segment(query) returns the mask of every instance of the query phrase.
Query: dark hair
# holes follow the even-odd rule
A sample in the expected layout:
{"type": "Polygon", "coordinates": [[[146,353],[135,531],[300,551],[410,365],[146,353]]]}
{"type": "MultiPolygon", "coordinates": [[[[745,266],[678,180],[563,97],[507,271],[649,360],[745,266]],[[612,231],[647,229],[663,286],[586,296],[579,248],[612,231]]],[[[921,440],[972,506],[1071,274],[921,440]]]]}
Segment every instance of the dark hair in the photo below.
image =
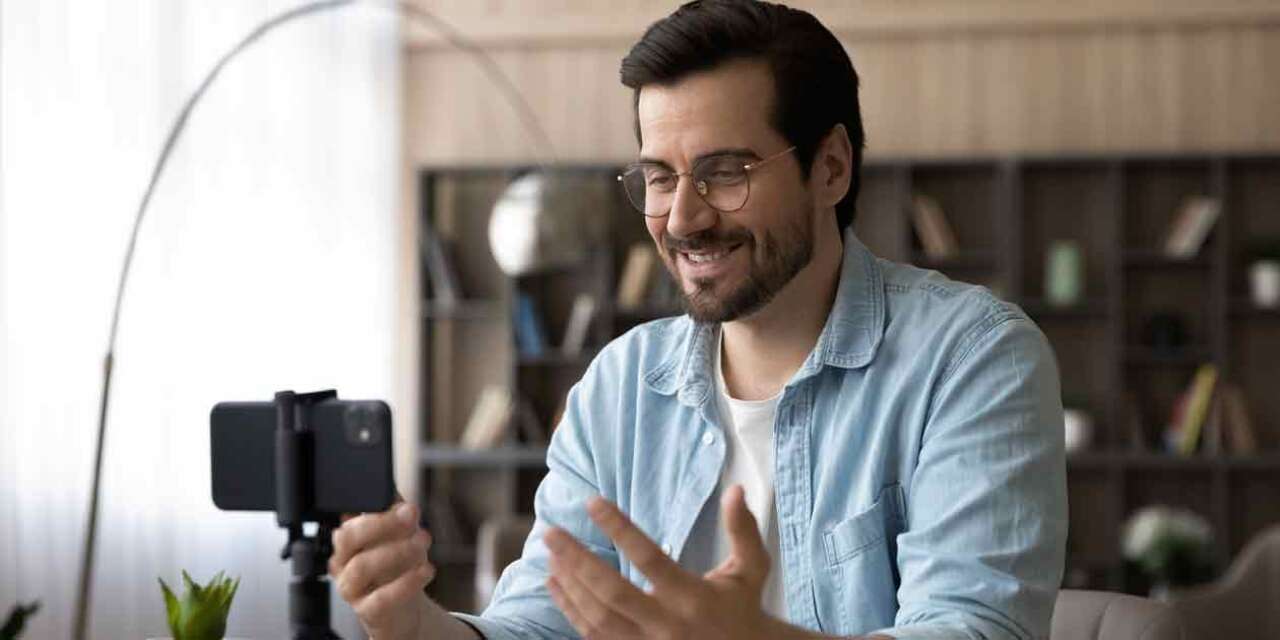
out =
{"type": "MultiPolygon", "coordinates": [[[[807,180],[819,142],[838,124],[844,124],[852,146],[852,173],[849,191],[836,207],[838,227],[842,233],[854,220],[865,140],[858,99],[858,77],[849,57],[836,37],[811,14],[777,4],[755,0],[694,0],[679,7],[675,12],[651,25],[622,61],[620,72],[623,85],[634,89],[637,108],[641,88],[646,85],[671,83],[690,73],[707,70],[731,60],[750,59],[766,61],[772,73],[776,97],[771,120],[775,129],[795,147],[803,175],[807,180]]],[[[638,142],[641,136],[638,119],[635,126],[638,142]]]]}

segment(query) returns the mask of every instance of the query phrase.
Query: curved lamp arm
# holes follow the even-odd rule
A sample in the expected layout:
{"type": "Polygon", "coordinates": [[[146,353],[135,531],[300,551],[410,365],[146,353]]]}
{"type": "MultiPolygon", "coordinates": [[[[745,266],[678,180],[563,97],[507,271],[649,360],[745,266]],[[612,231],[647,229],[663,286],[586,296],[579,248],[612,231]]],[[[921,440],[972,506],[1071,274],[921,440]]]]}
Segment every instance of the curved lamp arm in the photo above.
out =
{"type": "Polygon", "coordinates": [[[75,611],[74,639],[81,640],[85,638],[92,583],[99,503],[101,474],[115,349],[122,307],[140,230],[157,184],[193,110],[226,66],[239,55],[268,33],[288,23],[314,14],[355,4],[394,11],[439,33],[452,47],[470,54],[517,112],[527,132],[538,146],[545,166],[546,159],[555,157],[553,144],[530,106],[510,79],[481,47],[469,41],[444,21],[425,9],[403,2],[380,4],[355,0],[323,0],[305,4],[278,14],[259,24],[223,55],[207,73],[195,91],[188,97],[171,126],[151,172],[149,180],[136,212],[116,291],[106,352],[103,362],[103,377],[87,527],[83,547],[75,611]]]}

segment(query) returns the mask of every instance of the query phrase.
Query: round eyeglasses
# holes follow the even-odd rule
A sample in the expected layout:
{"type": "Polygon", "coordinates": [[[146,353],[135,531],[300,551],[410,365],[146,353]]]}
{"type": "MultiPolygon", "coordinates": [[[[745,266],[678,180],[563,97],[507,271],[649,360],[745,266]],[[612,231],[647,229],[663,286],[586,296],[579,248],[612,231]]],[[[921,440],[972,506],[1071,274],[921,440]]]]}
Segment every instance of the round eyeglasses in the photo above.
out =
{"type": "Polygon", "coordinates": [[[646,217],[663,217],[670,213],[680,177],[687,176],[691,178],[695,190],[707,205],[720,212],[731,213],[744,207],[750,195],[750,172],[796,149],[792,146],[773,155],[754,162],[744,163],[742,155],[733,153],[713,155],[698,159],[688,172],[676,172],[661,163],[641,162],[630,165],[617,179],[622,184],[631,204],[646,217]]]}

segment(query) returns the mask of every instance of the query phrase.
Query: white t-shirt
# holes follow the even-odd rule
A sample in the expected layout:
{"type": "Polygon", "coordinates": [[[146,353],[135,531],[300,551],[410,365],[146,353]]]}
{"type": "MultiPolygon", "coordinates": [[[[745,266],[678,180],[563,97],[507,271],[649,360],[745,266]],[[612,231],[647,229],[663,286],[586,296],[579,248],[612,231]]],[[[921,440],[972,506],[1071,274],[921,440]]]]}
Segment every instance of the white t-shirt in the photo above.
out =
{"type": "MultiPolygon", "coordinates": [[[[723,333],[717,346],[714,368],[716,374],[718,408],[726,442],[726,458],[719,484],[721,494],[736,483],[743,486],[748,509],[755,516],[771,560],[770,572],[763,591],[762,606],[765,613],[780,619],[786,620],[785,595],[782,588],[782,571],[779,535],[774,502],[774,425],[781,394],[762,401],[745,401],[730,397],[724,379],[722,363],[723,333]]],[[[710,566],[717,566],[730,554],[731,545],[722,521],[716,529],[712,545],[713,561],[710,566]]]]}

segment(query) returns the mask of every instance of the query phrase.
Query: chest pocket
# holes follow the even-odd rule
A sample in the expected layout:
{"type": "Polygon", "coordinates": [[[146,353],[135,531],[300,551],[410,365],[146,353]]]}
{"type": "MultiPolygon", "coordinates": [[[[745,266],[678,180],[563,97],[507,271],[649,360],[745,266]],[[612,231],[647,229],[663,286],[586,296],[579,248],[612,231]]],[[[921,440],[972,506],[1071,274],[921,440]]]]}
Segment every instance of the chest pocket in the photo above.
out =
{"type": "Polygon", "coordinates": [[[824,577],[830,581],[828,594],[819,595],[820,600],[830,598],[822,610],[836,613],[836,619],[822,621],[824,629],[841,635],[854,635],[892,626],[897,608],[896,592],[900,581],[896,563],[896,538],[905,528],[905,498],[901,485],[893,484],[882,489],[876,501],[867,509],[840,522],[826,532],[823,539],[827,565],[824,577]]]}

